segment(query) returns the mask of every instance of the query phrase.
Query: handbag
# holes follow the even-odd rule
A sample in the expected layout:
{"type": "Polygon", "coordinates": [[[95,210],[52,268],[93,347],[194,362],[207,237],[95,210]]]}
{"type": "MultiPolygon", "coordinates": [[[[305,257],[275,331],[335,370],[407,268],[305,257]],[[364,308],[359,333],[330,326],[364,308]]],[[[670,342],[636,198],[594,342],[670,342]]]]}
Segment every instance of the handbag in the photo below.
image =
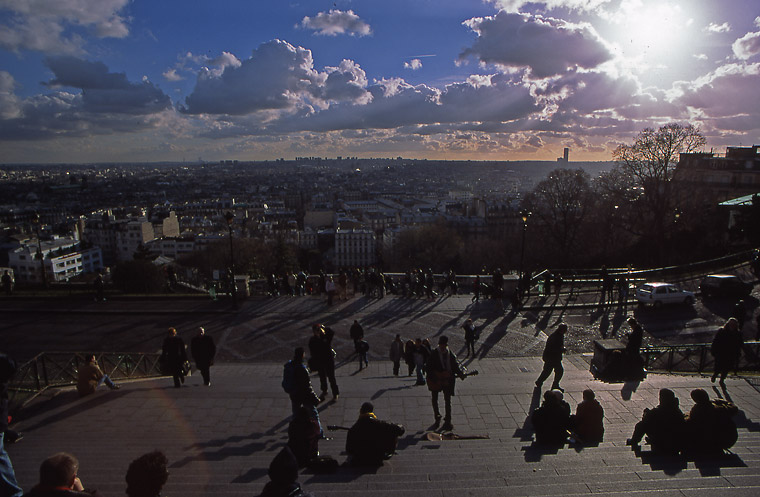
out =
{"type": "Polygon", "coordinates": [[[183,376],[189,376],[192,374],[190,362],[189,361],[185,361],[182,365],[181,371],[183,376]]]}

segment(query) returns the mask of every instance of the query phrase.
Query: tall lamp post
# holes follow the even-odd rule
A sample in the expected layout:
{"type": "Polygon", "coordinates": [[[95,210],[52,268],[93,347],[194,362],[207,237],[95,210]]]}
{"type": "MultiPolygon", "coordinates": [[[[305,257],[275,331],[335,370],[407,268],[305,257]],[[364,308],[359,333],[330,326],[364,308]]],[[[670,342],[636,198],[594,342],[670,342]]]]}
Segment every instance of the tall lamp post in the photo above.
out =
{"type": "Polygon", "coordinates": [[[234,309],[238,308],[234,263],[233,240],[233,231],[232,227],[234,218],[234,214],[228,210],[224,216],[228,226],[230,246],[230,272],[231,292],[232,304],[234,309]]]}
{"type": "Polygon", "coordinates": [[[34,212],[32,219],[32,222],[34,226],[38,242],[38,254],[40,261],[42,282],[43,288],[47,288],[47,280],[46,271],[44,263],[44,258],[41,245],[40,230],[40,216],[38,212],[34,212]]]}
{"type": "Polygon", "coordinates": [[[525,244],[527,228],[527,221],[532,212],[525,210],[521,210],[520,214],[523,224],[522,236],[521,247],[521,253],[519,267],[519,274],[521,281],[523,277],[523,267],[525,248],[525,244]]]}

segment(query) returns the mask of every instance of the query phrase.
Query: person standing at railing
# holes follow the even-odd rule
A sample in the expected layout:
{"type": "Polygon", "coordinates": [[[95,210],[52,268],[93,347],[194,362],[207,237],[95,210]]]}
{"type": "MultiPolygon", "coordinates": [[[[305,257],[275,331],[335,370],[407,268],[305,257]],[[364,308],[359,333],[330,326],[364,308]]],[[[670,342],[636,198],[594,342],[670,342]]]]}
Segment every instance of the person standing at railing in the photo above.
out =
{"type": "Polygon", "coordinates": [[[733,317],[728,319],[724,326],[718,330],[711,344],[711,352],[715,361],[714,372],[711,378],[712,383],[720,375],[719,382],[721,386],[725,386],[725,379],[731,369],[736,367],[741,352],[741,348],[743,344],[743,339],[739,328],[739,324],[736,318],[733,317]]]}
{"type": "Polygon", "coordinates": [[[89,354],[85,356],[85,364],[79,368],[78,375],[77,390],[81,398],[94,393],[99,385],[105,383],[112,391],[121,388],[113,382],[107,374],[103,373],[96,360],[94,354],[89,354]]]}
{"type": "Polygon", "coordinates": [[[14,470],[10,459],[5,449],[5,432],[8,428],[8,402],[7,385],[10,379],[16,373],[16,364],[14,360],[5,354],[0,353],[0,495],[11,497],[20,497],[23,493],[17,482],[14,470]]]}

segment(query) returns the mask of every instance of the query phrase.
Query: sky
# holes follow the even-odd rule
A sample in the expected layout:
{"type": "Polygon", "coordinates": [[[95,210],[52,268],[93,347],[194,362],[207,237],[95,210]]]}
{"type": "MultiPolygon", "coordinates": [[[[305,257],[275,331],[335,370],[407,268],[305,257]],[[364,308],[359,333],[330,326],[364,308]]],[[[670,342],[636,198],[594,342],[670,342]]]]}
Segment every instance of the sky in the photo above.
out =
{"type": "Polygon", "coordinates": [[[631,143],[642,129],[672,122],[696,124],[707,139],[707,148],[723,153],[726,147],[760,145],[760,2],[756,0],[385,0],[285,1],[215,0],[0,0],[0,163],[68,163],[293,159],[297,157],[393,157],[462,160],[555,160],[569,146],[571,160],[610,160],[617,145],[631,143]]]}

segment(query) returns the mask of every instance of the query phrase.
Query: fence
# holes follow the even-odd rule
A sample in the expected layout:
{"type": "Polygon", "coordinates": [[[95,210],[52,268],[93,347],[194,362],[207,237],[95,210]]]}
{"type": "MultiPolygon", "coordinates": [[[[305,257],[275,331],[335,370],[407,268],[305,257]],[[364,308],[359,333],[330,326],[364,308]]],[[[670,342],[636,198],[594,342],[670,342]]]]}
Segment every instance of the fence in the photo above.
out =
{"type": "MultiPolygon", "coordinates": [[[[672,372],[693,372],[700,373],[704,371],[712,371],[714,366],[714,360],[710,352],[711,344],[707,343],[648,347],[642,348],[641,353],[645,360],[645,366],[648,370],[672,372]]],[[[760,371],[760,341],[748,341],[743,344],[742,351],[736,367],[736,371],[760,371]]]]}
{"type": "MultiPolygon", "coordinates": [[[[20,366],[8,386],[8,391],[11,411],[14,411],[49,387],[56,387],[76,385],[79,367],[85,363],[85,357],[89,354],[84,352],[44,352],[39,354],[32,359],[20,366]]],[[[158,366],[160,354],[156,353],[111,353],[105,352],[95,354],[97,361],[104,373],[114,380],[118,380],[162,376],[158,366]]]]}

